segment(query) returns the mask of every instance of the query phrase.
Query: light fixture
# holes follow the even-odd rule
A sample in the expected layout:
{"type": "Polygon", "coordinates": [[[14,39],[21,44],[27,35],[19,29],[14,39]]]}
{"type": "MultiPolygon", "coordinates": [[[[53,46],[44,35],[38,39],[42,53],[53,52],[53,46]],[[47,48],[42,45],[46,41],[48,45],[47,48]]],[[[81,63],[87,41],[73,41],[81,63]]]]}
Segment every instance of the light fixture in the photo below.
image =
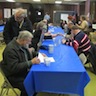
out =
{"type": "Polygon", "coordinates": [[[32,0],[35,2],[40,2],[42,0],[32,0]]]}
{"type": "Polygon", "coordinates": [[[73,1],[71,0],[63,0],[66,1],[73,1]]]}
{"type": "Polygon", "coordinates": [[[38,11],[38,15],[41,15],[41,12],[38,11]]]}
{"type": "Polygon", "coordinates": [[[15,0],[7,0],[5,1],[11,2],[15,2],[15,0]]]}
{"type": "Polygon", "coordinates": [[[55,1],[56,4],[61,4],[63,2],[61,1],[55,1]]]}

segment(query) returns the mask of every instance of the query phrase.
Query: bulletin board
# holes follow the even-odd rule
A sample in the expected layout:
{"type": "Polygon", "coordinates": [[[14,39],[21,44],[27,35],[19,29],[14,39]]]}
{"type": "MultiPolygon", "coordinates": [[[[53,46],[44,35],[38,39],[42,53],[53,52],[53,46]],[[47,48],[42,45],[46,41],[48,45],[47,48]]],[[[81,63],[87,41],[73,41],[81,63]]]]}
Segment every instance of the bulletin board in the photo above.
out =
{"type": "Polygon", "coordinates": [[[67,17],[70,15],[71,15],[75,12],[73,11],[53,11],[53,23],[56,24],[60,24],[60,20],[62,20],[60,19],[68,21],[67,17]]]}

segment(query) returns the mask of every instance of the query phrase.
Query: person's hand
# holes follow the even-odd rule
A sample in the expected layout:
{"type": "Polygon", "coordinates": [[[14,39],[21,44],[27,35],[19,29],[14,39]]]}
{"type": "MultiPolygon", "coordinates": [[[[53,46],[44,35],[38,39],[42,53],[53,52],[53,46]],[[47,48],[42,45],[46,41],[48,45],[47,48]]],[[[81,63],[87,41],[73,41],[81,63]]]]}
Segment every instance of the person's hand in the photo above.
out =
{"type": "Polygon", "coordinates": [[[48,31],[47,33],[50,34],[52,33],[48,31]]]}
{"type": "Polygon", "coordinates": [[[76,24],[74,25],[78,26],[80,25],[76,24]]]}
{"type": "Polygon", "coordinates": [[[36,57],[31,60],[32,62],[32,64],[40,64],[40,59],[39,61],[38,57],[36,57]]]}
{"type": "Polygon", "coordinates": [[[56,34],[59,36],[64,36],[64,34],[60,33],[56,34]]]}
{"type": "Polygon", "coordinates": [[[65,44],[66,40],[67,39],[62,39],[62,43],[65,44]]]}
{"type": "Polygon", "coordinates": [[[50,36],[51,34],[52,33],[48,32],[43,35],[45,36],[50,36]]]}
{"type": "Polygon", "coordinates": [[[57,34],[51,34],[52,38],[56,37],[57,36],[59,35],[57,34]]]}
{"type": "Polygon", "coordinates": [[[47,57],[47,55],[43,53],[40,53],[45,57],[47,57]]]}

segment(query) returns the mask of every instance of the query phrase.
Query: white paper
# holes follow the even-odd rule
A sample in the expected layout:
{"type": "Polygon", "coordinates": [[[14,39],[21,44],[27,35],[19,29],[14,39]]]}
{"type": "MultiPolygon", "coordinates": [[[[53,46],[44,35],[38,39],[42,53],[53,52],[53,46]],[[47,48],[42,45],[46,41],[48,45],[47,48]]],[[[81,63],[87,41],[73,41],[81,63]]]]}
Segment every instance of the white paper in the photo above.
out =
{"type": "Polygon", "coordinates": [[[11,17],[11,9],[9,9],[5,8],[4,11],[4,18],[8,18],[11,17]]]}
{"type": "Polygon", "coordinates": [[[38,59],[39,58],[41,63],[45,62],[44,61],[44,57],[40,52],[38,55],[38,59]]]}
{"type": "Polygon", "coordinates": [[[55,62],[54,58],[52,57],[48,57],[50,61],[51,62],[55,62]]]}
{"type": "MultiPolygon", "coordinates": [[[[44,63],[44,58],[45,58],[40,52],[38,55],[38,59],[39,58],[41,63],[44,63]]],[[[48,58],[50,61],[51,62],[55,62],[54,58],[52,57],[48,57],[48,58]]]]}

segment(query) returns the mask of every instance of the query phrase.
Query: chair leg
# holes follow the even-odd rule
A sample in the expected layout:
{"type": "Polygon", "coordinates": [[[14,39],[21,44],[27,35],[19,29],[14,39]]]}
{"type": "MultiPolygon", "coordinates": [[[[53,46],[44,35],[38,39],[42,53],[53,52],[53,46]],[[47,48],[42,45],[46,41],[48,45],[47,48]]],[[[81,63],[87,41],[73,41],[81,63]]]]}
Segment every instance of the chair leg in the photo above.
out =
{"type": "Polygon", "coordinates": [[[7,90],[6,95],[8,95],[9,89],[9,88],[6,90],[6,92],[7,90]]]}
{"type": "Polygon", "coordinates": [[[4,90],[5,86],[5,81],[1,87],[1,89],[0,96],[3,96],[6,92],[6,90],[4,90]]]}
{"type": "Polygon", "coordinates": [[[3,87],[1,90],[0,96],[4,96],[5,92],[6,94],[7,96],[8,94],[8,89],[3,90],[5,89],[3,87]]]}
{"type": "Polygon", "coordinates": [[[18,96],[18,95],[14,89],[12,89],[16,96],[18,96]]]}
{"type": "Polygon", "coordinates": [[[18,96],[17,92],[16,92],[12,86],[13,85],[9,85],[9,88],[11,88],[13,92],[14,92],[16,96],[18,96]]]}
{"type": "Polygon", "coordinates": [[[90,62],[89,64],[89,68],[91,68],[92,67],[90,62]]]}
{"type": "MultiPolygon", "coordinates": [[[[0,96],[3,96],[6,92],[6,96],[7,94],[8,96],[9,88],[4,90],[4,87],[1,91],[0,96]]],[[[15,93],[16,96],[18,96],[18,95],[14,89],[11,90],[15,93]]]]}
{"type": "Polygon", "coordinates": [[[5,92],[7,96],[8,95],[9,89],[10,88],[11,88],[13,92],[14,92],[16,96],[18,96],[18,95],[12,86],[7,84],[7,82],[5,81],[2,86],[1,89],[2,87],[1,91],[0,96],[4,96],[5,92]],[[5,90],[4,91],[4,89],[5,89],[5,90]]]}
{"type": "Polygon", "coordinates": [[[3,93],[3,89],[1,89],[0,96],[4,96],[2,95],[3,93]]]}

